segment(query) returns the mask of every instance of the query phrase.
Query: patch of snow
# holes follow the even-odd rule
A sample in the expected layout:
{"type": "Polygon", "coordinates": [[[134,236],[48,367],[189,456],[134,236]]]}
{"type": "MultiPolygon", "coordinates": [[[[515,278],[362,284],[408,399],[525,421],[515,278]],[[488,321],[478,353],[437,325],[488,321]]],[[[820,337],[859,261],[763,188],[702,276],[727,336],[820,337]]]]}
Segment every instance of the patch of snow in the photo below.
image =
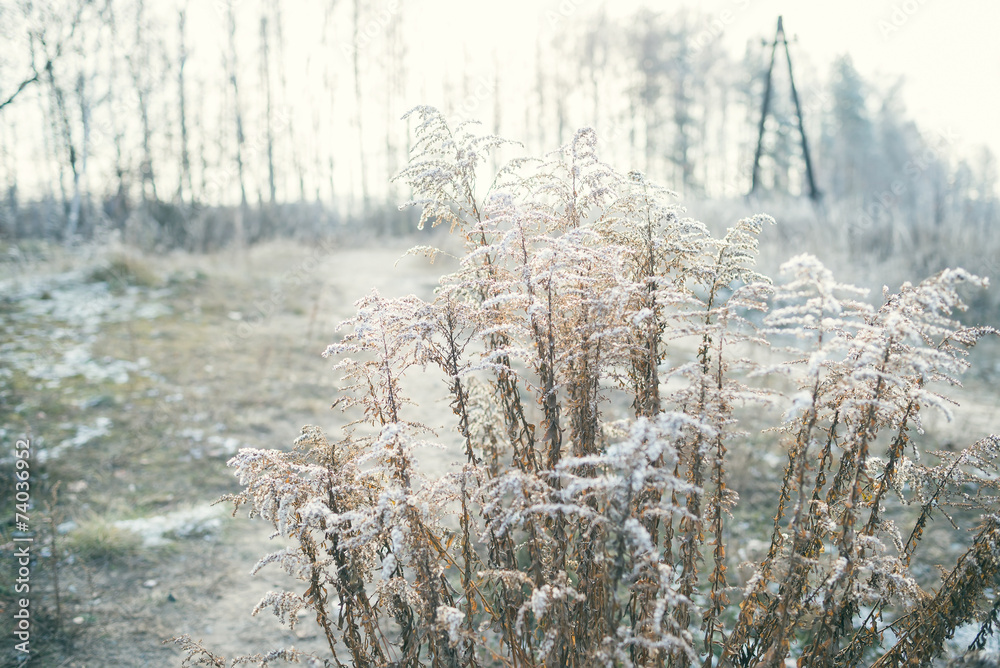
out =
{"type": "Polygon", "coordinates": [[[204,430],[200,429],[186,428],[179,432],[179,436],[190,440],[197,443],[201,442],[204,438],[204,430]]]}
{"type": "Polygon", "coordinates": [[[92,382],[111,381],[118,384],[127,383],[130,373],[148,369],[150,363],[147,358],[131,361],[108,358],[94,360],[91,350],[92,342],[104,323],[133,321],[137,319],[153,319],[171,313],[171,308],[159,301],[168,291],[145,291],[132,287],[123,294],[113,294],[105,283],[88,282],[84,269],[52,276],[0,282],[0,292],[19,306],[10,316],[10,320],[16,323],[21,337],[3,345],[4,356],[10,368],[24,371],[33,378],[44,381],[48,388],[59,387],[63,379],[81,376],[92,382]]]}
{"type": "Polygon", "coordinates": [[[242,444],[239,440],[234,437],[228,437],[224,438],[218,435],[213,435],[208,437],[207,442],[213,444],[221,446],[221,450],[228,455],[233,455],[242,447],[250,447],[247,445],[242,444]]]}
{"type": "Polygon", "coordinates": [[[75,436],[64,440],[52,448],[38,450],[37,457],[40,463],[60,457],[65,450],[78,448],[95,439],[109,434],[112,424],[111,418],[102,416],[95,419],[94,426],[82,425],[78,426],[75,436]]]}
{"type": "Polygon", "coordinates": [[[141,319],[154,319],[171,313],[171,308],[162,303],[156,302],[147,302],[137,307],[133,313],[133,317],[141,319]]]}
{"type": "Polygon", "coordinates": [[[437,622],[445,628],[448,634],[450,642],[454,644],[459,642],[461,626],[465,618],[465,613],[454,607],[441,605],[436,610],[437,622]]]}
{"type": "Polygon", "coordinates": [[[123,384],[129,381],[129,372],[139,370],[144,366],[140,363],[106,357],[99,361],[92,358],[89,344],[81,344],[64,351],[61,361],[53,362],[39,360],[26,371],[30,377],[47,381],[47,387],[58,387],[62,379],[80,376],[91,382],[111,381],[117,384],[123,384]]]}
{"type": "Polygon", "coordinates": [[[70,519],[69,521],[63,522],[57,525],[56,529],[58,534],[62,535],[67,534],[73,531],[78,528],[78,524],[70,519]]]}
{"type": "Polygon", "coordinates": [[[114,523],[115,527],[134,533],[142,538],[144,547],[153,547],[167,544],[173,540],[197,537],[209,538],[215,535],[221,527],[222,508],[207,504],[152,517],[118,521],[114,523]]]}

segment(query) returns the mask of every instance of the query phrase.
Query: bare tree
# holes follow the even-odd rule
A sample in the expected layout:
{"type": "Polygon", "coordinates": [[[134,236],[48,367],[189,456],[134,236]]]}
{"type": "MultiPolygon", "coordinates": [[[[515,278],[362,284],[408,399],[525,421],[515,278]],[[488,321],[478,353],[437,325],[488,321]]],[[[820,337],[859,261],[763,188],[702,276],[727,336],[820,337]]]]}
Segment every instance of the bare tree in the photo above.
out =
{"type": "Polygon", "coordinates": [[[547,78],[544,69],[544,64],[546,61],[543,51],[541,36],[536,40],[535,51],[535,65],[536,69],[535,76],[535,92],[537,100],[537,143],[535,147],[538,151],[544,146],[548,145],[548,140],[545,127],[545,117],[547,94],[546,96],[547,78]]]}
{"type": "Polygon", "coordinates": [[[269,205],[275,205],[276,195],[274,153],[274,141],[272,103],[272,93],[270,71],[270,60],[268,18],[265,10],[261,17],[260,26],[260,69],[262,84],[264,90],[266,146],[268,171],[269,205]]]}
{"type": "Polygon", "coordinates": [[[18,190],[17,171],[15,167],[15,159],[12,151],[13,139],[17,132],[17,125],[13,122],[9,124],[0,123],[0,158],[6,178],[3,196],[3,204],[0,208],[0,233],[17,234],[18,207],[18,190]]]}
{"type": "Polygon", "coordinates": [[[237,71],[238,67],[236,44],[236,22],[233,2],[228,2],[227,7],[227,20],[229,45],[227,58],[228,76],[233,96],[233,111],[235,119],[236,139],[236,163],[241,199],[241,209],[246,210],[247,200],[244,172],[243,153],[243,145],[245,141],[242,111],[240,101],[237,71]]]}
{"type": "MultiPolygon", "coordinates": [[[[275,35],[277,46],[277,58],[280,83],[280,98],[287,106],[288,94],[285,48],[282,7],[280,0],[272,0],[271,4],[274,20],[275,35]]],[[[300,202],[306,201],[304,171],[294,127],[294,123],[290,109],[286,109],[285,127],[291,155],[292,164],[298,181],[300,202]]]]}
{"type": "MultiPolygon", "coordinates": [[[[66,152],[67,158],[67,163],[70,168],[73,186],[72,197],[68,198],[62,176],[64,164],[60,163],[60,185],[62,192],[65,213],[67,217],[65,232],[65,237],[68,241],[76,234],[80,210],[80,174],[78,166],[78,153],[74,138],[65,91],[57,80],[52,59],[47,59],[44,76],[49,87],[54,105],[53,114],[54,136],[60,140],[66,152]]],[[[41,48],[45,48],[43,40],[41,48]]]]}
{"type": "Polygon", "coordinates": [[[126,54],[137,98],[142,130],[142,153],[143,157],[140,169],[142,183],[141,194],[143,202],[159,200],[156,185],[152,154],[152,130],[149,114],[149,99],[153,88],[150,75],[150,35],[145,25],[145,0],[138,0],[136,5],[135,36],[134,52],[126,54]]]}
{"type": "Polygon", "coordinates": [[[87,171],[90,151],[92,107],[89,90],[92,86],[87,83],[92,78],[82,71],[78,74],[75,90],[80,115],[82,134],[80,141],[80,158],[79,169],[74,175],[74,190],[72,208],[75,219],[73,228],[69,234],[81,233],[81,222],[85,227],[89,222],[90,198],[87,171]]]}
{"type": "MultiPolygon", "coordinates": [[[[322,165],[322,157],[317,144],[315,157],[316,175],[320,174],[325,166],[328,180],[330,201],[333,205],[336,196],[335,161],[333,151],[327,154],[327,165],[322,165]]],[[[323,75],[324,87],[328,94],[330,109],[335,109],[337,104],[336,85],[336,73],[333,64],[337,61],[331,57],[324,64],[323,75]]],[[[333,22],[334,2],[325,5],[324,19],[321,46],[332,48],[335,40],[328,41],[328,33],[333,22]]],[[[318,116],[314,118],[314,131],[318,135],[320,131],[320,120],[318,116]]],[[[316,200],[320,202],[319,187],[317,183],[316,190],[316,200]]]]}
{"type": "Polygon", "coordinates": [[[362,194],[363,215],[366,219],[370,211],[370,196],[367,178],[367,162],[364,148],[363,103],[360,69],[360,25],[362,9],[362,0],[353,0],[353,68],[356,106],[355,111],[355,124],[359,145],[359,169],[362,194]]]}
{"type": "Polygon", "coordinates": [[[59,162],[59,183],[62,194],[63,207],[66,218],[65,237],[68,241],[76,234],[79,221],[81,205],[81,182],[77,148],[64,84],[56,74],[56,64],[60,59],[66,46],[73,41],[82,19],[86,3],[79,0],[72,5],[73,12],[65,23],[30,15],[35,9],[30,5],[25,6],[28,18],[34,25],[29,34],[29,45],[34,78],[21,84],[16,92],[6,99],[7,105],[34,80],[42,81],[49,89],[51,104],[51,123],[52,135],[65,151],[67,163],[59,162]],[[73,187],[71,196],[67,193],[63,176],[66,163],[70,166],[73,187]],[[39,62],[44,63],[40,71],[38,67],[39,62]]]}
{"type": "Polygon", "coordinates": [[[180,136],[181,143],[180,170],[177,192],[177,200],[183,206],[185,202],[185,185],[187,192],[187,197],[193,200],[193,190],[189,149],[189,139],[187,121],[185,66],[188,56],[186,45],[186,20],[188,5],[186,0],[178,13],[178,34],[179,40],[178,63],[178,96],[180,136]]]}
{"type": "Polygon", "coordinates": [[[107,91],[103,101],[106,103],[108,118],[106,129],[111,136],[114,149],[114,169],[116,181],[115,193],[112,197],[109,214],[117,225],[124,222],[128,207],[128,200],[126,180],[126,167],[124,163],[124,135],[123,122],[118,112],[119,97],[117,97],[119,81],[118,75],[119,55],[118,50],[119,34],[114,7],[114,0],[106,0],[104,11],[104,20],[108,28],[109,40],[107,74],[107,91]]]}
{"type": "MultiPolygon", "coordinates": [[[[396,174],[400,168],[399,147],[396,134],[400,115],[399,103],[405,96],[406,68],[406,50],[402,17],[401,12],[396,12],[389,19],[385,27],[386,40],[385,49],[386,84],[385,97],[385,168],[387,174],[396,174]]],[[[398,182],[390,182],[385,192],[388,202],[399,200],[398,182]]],[[[392,230],[392,221],[387,219],[384,223],[387,230],[392,230]]]]}
{"type": "Polygon", "coordinates": [[[671,86],[672,119],[674,123],[674,139],[671,160],[680,172],[680,181],[686,190],[692,186],[695,166],[691,153],[696,141],[693,135],[696,128],[696,119],[693,113],[695,102],[691,89],[695,86],[692,57],[688,44],[689,38],[685,22],[678,21],[670,37],[669,42],[672,48],[666,64],[671,86]]]}

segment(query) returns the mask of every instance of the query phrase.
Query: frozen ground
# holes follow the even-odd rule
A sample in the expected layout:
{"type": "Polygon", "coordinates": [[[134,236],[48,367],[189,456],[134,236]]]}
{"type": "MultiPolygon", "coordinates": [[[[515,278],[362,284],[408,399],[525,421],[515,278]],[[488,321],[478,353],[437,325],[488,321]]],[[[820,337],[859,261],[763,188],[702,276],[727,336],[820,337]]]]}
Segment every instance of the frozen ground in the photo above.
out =
{"type": "MultiPolygon", "coordinates": [[[[320,647],[313,620],[303,619],[292,633],[266,613],[251,618],[250,611],[267,590],[283,587],[302,588],[271,567],[251,579],[249,570],[265,553],[282,547],[268,541],[269,528],[210,503],[237,487],[224,462],[240,447],[289,447],[304,423],[335,431],[350,417],[329,409],[336,396],[337,376],[320,354],[336,336],[335,325],[353,313],[353,302],[375,286],[387,297],[413,293],[429,299],[440,275],[454,260],[410,257],[396,263],[410,244],[360,249],[275,242],[244,251],[208,256],[136,256],[118,251],[86,258],[48,247],[0,266],[0,434],[6,442],[31,434],[42,478],[33,512],[38,531],[47,536],[43,519],[58,527],[56,549],[35,566],[44,585],[39,623],[57,642],[40,642],[42,666],[177,666],[180,654],[163,640],[186,632],[221,654],[256,652],[280,646],[320,647]],[[57,621],[51,575],[58,565],[61,613],[57,621]],[[53,482],[61,481],[54,511],[43,511],[53,482]]],[[[960,447],[1000,428],[993,377],[971,375],[952,424],[931,420],[926,438],[937,447],[960,447]]],[[[409,378],[410,395],[420,398],[418,419],[439,428],[450,414],[439,379],[428,372],[409,378]]],[[[422,464],[427,472],[442,471],[454,458],[446,451],[428,451],[422,464]]],[[[746,453],[746,471],[782,459],[779,453],[746,453]]],[[[748,540],[740,557],[754,558],[761,547],[748,540]]],[[[988,348],[976,360],[980,367],[994,369],[988,348]]],[[[447,429],[437,429],[444,442],[453,437],[447,429]]],[[[753,504],[754,494],[746,493],[742,504],[753,504]]]]}
{"type": "MultiPolygon", "coordinates": [[[[335,326],[353,312],[353,302],[373,287],[390,296],[412,293],[429,298],[442,267],[417,258],[400,259],[409,244],[363,249],[275,243],[241,253],[210,256],[141,257],[116,253],[89,258],[68,256],[58,249],[41,249],[34,259],[0,264],[0,432],[5,442],[31,434],[44,489],[61,480],[56,513],[57,545],[64,643],[38,643],[54,666],[176,666],[180,655],[162,640],[186,632],[223,654],[263,650],[280,645],[308,646],[315,636],[307,619],[291,634],[266,613],[251,618],[250,611],[266,590],[292,584],[273,568],[251,579],[248,572],[259,558],[275,548],[263,524],[229,516],[229,508],[209,504],[237,487],[224,462],[241,446],[288,448],[305,423],[335,431],[347,418],[329,407],[336,398],[336,375],[320,354],[335,335],[335,326]]],[[[56,562],[49,558],[37,568],[48,587],[41,604],[55,608],[47,573],[56,562]]],[[[432,377],[415,379],[415,394],[433,396],[432,377]]],[[[426,418],[448,408],[444,402],[421,406],[426,418]]],[[[447,463],[436,457],[425,464],[432,469],[447,463]]],[[[41,520],[42,499],[36,500],[35,516],[41,520]]],[[[49,633],[56,629],[55,619],[46,622],[49,633]]]]}

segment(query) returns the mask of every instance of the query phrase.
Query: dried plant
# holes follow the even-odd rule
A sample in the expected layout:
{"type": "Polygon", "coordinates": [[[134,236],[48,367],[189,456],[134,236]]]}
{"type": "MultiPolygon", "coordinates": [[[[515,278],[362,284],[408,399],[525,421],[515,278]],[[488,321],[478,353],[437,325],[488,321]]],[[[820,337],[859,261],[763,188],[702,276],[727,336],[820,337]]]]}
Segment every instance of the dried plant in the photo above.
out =
{"type": "MultiPolygon", "coordinates": [[[[985,281],[957,269],[888,294],[876,309],[852,286],[839,284],[815,258],[799,255],[782,268],[789,279],[776,286],[754,270],[758,236],[771,218],[758,216],[739,221],[720,239],[671,203],[672,195],[635,172],[623,175],[598,160],[594,132],[581,130],[566,147],[543,160],[511,162],[481,194],[477,181],[486,153],[503,141],[474,133],[468,124],[451,129],[436,110],[418,107],[413,159],[398,177],[411,187],[424,224],[446,224],[465,241],[459,270],[442,278],[435,299],[363,297],[341,340],[326,348],[346,382],[338,404],[358,417],[336,443],[307,426],[291,451],[244,449],[230,461],[244,490],[230,499],[271,523],[289,546],[261,559],[257,569],[273,563],[304,583],[301,591],[270,592],[257,606],[293,626],[307,610],[322,630],[329,649],[323,656],[288,650],[234,660],[264,665],[273,657],[336,666],[785,666],[897,666],[929,663],[960,624],[981,625],[970,652],[981,648],[997,621],[998,537],[997,437],[987,438],[959,452],[921,453],[922,414],[928,408],[950,411],[942,388],[958,382],[967,348],[992,329],[963,327],[952,315],[962,308],[959,284],[984,287],[985,281]],[[768,549],[747,580],[732,574],[741,537],[727,520],[738,501],[731,452],[758,446],[753,434],[768,426],[765,437],[787,454],[768,549]],[[421,475],[419,450],[436,443],[406,392],[406,374],[431,366],[442,371],[464,462],[438,478],[421,475]],[[978,528],[951,570],[936,581],[915,573],[922,538],[942,518],[956,541],[978,520],[978,528]],[[746,406],[783,404],[788,408],[776,426],[767,424],[746,406]],[[777,376],[794,389],[787,401],[758,380],[777,376]]],[[[228,665],[188,637],[182,640],[191,664],[228,665]]]]}

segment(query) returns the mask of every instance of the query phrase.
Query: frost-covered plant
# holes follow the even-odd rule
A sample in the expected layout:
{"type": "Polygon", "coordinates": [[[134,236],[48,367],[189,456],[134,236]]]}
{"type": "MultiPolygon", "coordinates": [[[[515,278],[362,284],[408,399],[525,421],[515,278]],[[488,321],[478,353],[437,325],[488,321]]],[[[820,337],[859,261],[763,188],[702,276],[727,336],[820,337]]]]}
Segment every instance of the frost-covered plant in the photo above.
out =
{"type": "MultiPolygon", "coordinates": [[[[595,133],[586,129],[544,161],[517,160],[503,168],[483,194],[476,180],[487,151],[503,143],[462,126],[452,130],[436,110],[418,107],[414,155],[399,177],[411,187],[424,224],[447,224],[466,246],[457,271],[442,278],[434,300],[387,299],[374,292],[359,301],[342,339],[326,348],[346,382],[337,403],[357,416],[338,443],[307,426],[292,451],[242,449],[230,462],[245,489],[230,499],[271,523],[289,546],[263,558],[304,582],[302,591],[271,592],[258,604],[293,626],[307,610],[322,630],[329,650],[313,656],[291,648],[233,660],[260,664],[278,658],[331,666],[782,666],[792,658],[807,666],[908,665],[930,661],[959,624],[982,622],[973,649],[979,649],[996,626],[998,606],[990,602],[1000,573],[995,436],[926,464],[919,458],[923,408],[950,409],[939,390],[965,370],[964,351],[992,329],[962,327],[951,315],[963,307],[956,288],[985,282],[960,270],[944,272],[916,286],[905,285],[876,310],[810,256],[795,257],[783,270],[791,279],[775,287],[754,269],[758,236],[769,217],[744,218],[719,239],[670,203],[672,195],[637,173],[621,174],[597,159],[595,133]],[[742,536],[726,521],[739,499],[732,478],[732,453],[751,447],[762,420],[747,420],[747,405],[779,403],[777,392],[753,384],[772,376],[783,376],[794,390],[771,440],[787,452],[768,550],[746,581],[730,575],[742,536]],[[442,371],[464,462],[436,479],[422,476],[417,462],[434,434],[420,423],[421,408],[406,396],[406,374],[433,366],[442,371]],[[938,583],[921,580],[913,570],[922,536],[939,516],[962,528],[978,513],[982,520],[965,553],[938,583]],[[771,345],[790,361],[762,365],[771,345]]],[[[226,666],[226,660],[184,637],[189,664],[226,666]]]]}

